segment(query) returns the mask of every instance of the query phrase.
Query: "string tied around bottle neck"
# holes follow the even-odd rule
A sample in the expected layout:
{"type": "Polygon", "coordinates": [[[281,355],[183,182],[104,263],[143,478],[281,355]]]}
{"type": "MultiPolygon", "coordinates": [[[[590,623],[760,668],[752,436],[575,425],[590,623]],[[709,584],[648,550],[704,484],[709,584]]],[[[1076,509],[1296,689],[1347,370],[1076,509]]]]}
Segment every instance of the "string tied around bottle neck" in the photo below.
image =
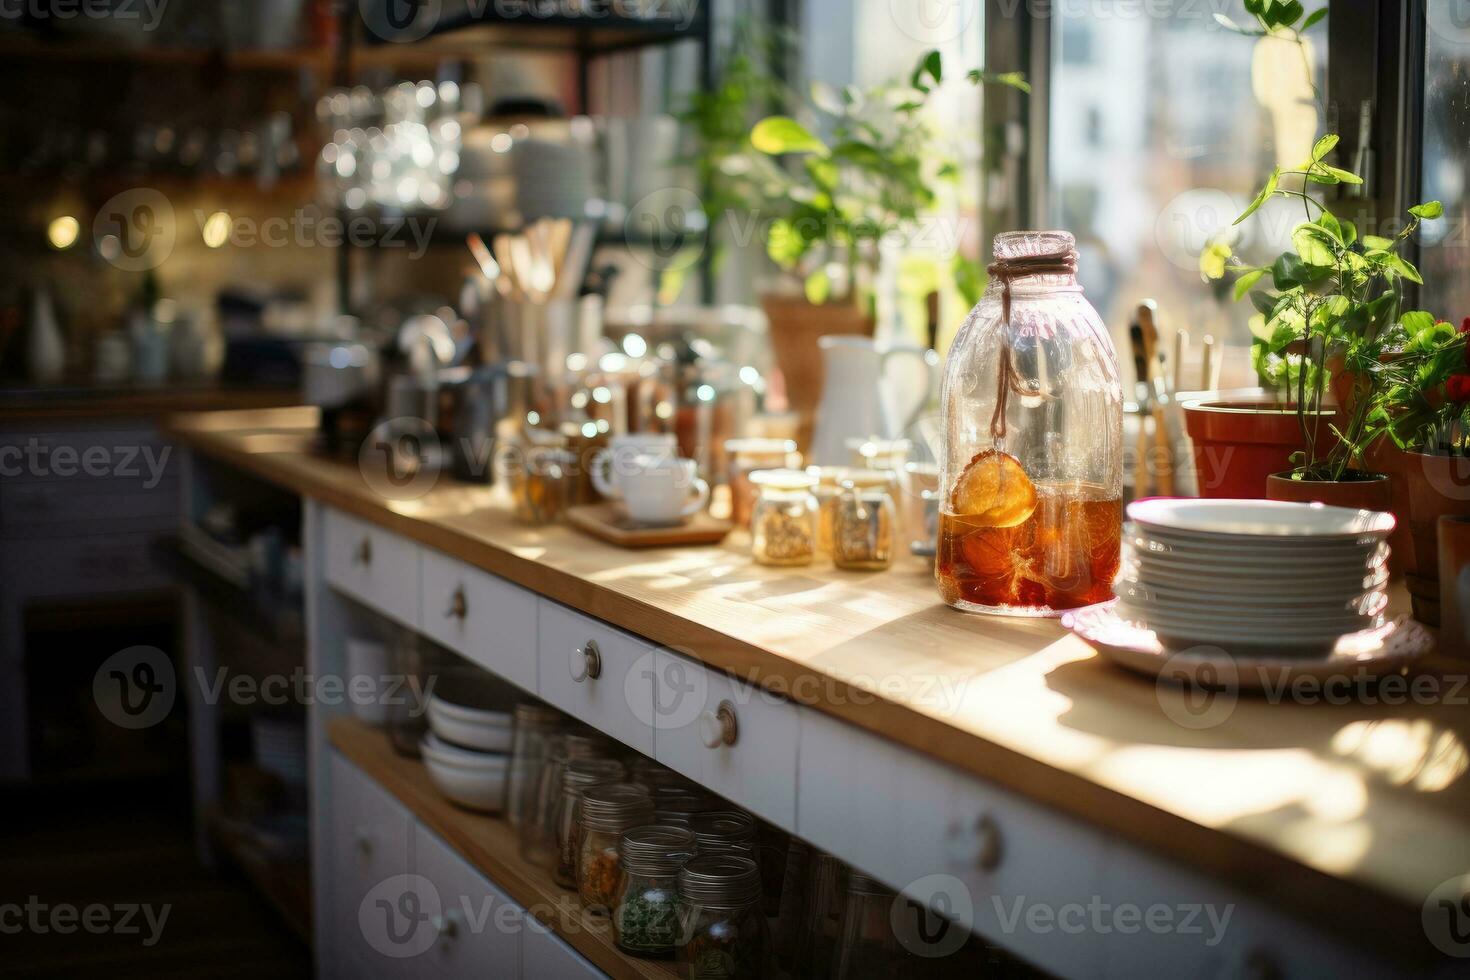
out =
{"type": "MultiPolygon", "coordinates": [[[[988,267],[989,275],[1001,283],[1002,321],[1008,329],[1011,324],[1012,300],[1012,284],[1015,280],[1046,275],[1075,276],[1077,269],[1077,253],[1072,247],[1044,253],[997,260],[988,267]]],[[[998,376],[996,404],[990,427],[992,437],[998,445],[1003,443],[1007,432],[1006,418],[1009,396],[1012,392],[1024,397],[1027,393],[1015,368],[1009,338],[1003,340],[998,376]]]]}

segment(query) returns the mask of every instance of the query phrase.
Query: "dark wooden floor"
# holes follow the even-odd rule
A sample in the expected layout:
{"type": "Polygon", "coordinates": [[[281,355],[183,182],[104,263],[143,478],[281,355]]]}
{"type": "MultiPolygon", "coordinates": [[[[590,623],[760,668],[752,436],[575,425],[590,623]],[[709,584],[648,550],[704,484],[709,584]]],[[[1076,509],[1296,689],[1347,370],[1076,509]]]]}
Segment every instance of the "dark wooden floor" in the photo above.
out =
{"type": "Polygon", "coordinates": [[[201,865],[194,848],[186,786],[153,781],[64,787],[0,789],[0,976],[37,978],[310,977],[311,955],[277,915],[228,864],[214,871],[201,865]],[[32,898],[49,911],[68,907],[148,905],[170,910],[155,944],[144,945],[153,931],[140,911],[133,919],[139,932],[124,936],[113,930],[95,933],[79,928],[68,934],[34,928],[24,907],[32,898]]]}

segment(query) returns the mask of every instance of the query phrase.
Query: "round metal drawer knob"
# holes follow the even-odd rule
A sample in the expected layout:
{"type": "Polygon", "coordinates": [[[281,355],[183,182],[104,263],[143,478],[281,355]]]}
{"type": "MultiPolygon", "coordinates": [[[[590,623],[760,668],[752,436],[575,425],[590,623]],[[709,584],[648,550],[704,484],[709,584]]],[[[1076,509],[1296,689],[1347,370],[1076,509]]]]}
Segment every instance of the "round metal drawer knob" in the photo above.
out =
{"type": "Polygon", "coordinates": [[[446,618],[455,618],[463,620],[467,617],[467,601],[463,587],[458,587],[452,597],[448,608],[445,614],[446,618]]]}
{"type": "Polygon", "coordinates": [[[700,717],[700,732],[702,741],[706,747],[713,750],[725,746],[734,746],[738,738],[738,725],[734,705],[728,701],[722,701],[715,711],[704,711],[700,717]]]}
{"type": "Polygon", "coordinates": [[[442,915],[435,916],[431,919],[431,923],[439,939],[446,942],[452,941],[457,936],[458,930],[458,914],[452,910],[442,915]]]}
{"type": "Polygon", "coordinates": [[[584,646],[573,652],[570,663],[572,679],[579,683],[588,680],[596,680],[601,676],[602,666],[599,648],[595,640],[588,640],[584,646]]]}
{"type": "Polygon", "coordinates": [[[360,854],[367,856],[371,854],[373,849],[373,843],[370,834],[364,829],[358,829],[355,836],[355,843],[360,854]]]}
{"type": "Polygon", "coordinates": [[[370,565],[372,560],[372,553],[371,540],[368,538],[364,538],[358,547],[355,558],[356,563],[365,566],[370,565]]]}

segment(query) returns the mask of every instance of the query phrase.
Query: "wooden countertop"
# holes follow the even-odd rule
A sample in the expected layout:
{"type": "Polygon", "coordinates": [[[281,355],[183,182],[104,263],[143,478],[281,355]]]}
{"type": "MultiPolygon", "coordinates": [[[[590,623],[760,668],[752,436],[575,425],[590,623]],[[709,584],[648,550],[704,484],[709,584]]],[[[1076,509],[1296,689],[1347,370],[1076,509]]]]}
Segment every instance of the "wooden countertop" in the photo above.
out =
{"type": "Polygon", "coordinates": [[[86,385],[62,385],[53,387],[43,386],[0,387],[0,426],[64,420],[165,416],[174,413],[225,410],[255,410],[293,406],[300,403],[300,393],[294,389],[175,385],[153,387],[94,387],[86,385]]]}
{"type": "Polygon", "coordinates": [[[994,782],[1291,909],[1326,927],[1400,953],[1423,944],[1420,909],[1434,887],[1470,869],[1470,692],[1464,663],[1434,660],[1421,671],[1446,693],[1440,703],[1273,704],[1243,697],[1220,725],[1195,730],[1170,720],[1186,695],[1109,666],[1054,621],[1005,620],[959,614],[939,602],[929,571],[914,560],[883,573],[844,573],[828,568],[773,570],[752,563],[739,536],[718,547],[627,552],[562,527],[532,529],[515,524],[498,492],[444,481],[418,500],[387,501],[367,486],[358,468],[307,455],[314,410],[296,409],[177,417],[167,427],[177,441],[496,574],[552,598],[994,782]]]}

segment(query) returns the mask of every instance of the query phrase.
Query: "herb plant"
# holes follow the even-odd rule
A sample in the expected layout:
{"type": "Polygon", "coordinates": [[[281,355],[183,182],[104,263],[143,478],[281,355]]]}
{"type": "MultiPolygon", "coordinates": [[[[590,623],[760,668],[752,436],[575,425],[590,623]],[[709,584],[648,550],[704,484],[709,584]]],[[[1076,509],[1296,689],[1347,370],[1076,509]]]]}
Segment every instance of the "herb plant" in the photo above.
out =
{"type": "Polygon", "coordinates": [[[1382,427],[1376,411],[1379,393],[1394,371],[1390,353],[1416,343],[1426,314],[1400,314],[1404,281],[1422,284],[1420,273],[1400,252],[1422,221],[1442,217],[1443,206],[1435,201],[1410,208],[1407,224],[1392,238],[1360,234],[1352,222],[1338,217],[1307,192],[1310,188],[1362,183],[1359,176],[1327,163],[1340,138],[1330,134],[1318,140],[1308,160],[1295,169],[1277,168],[1235,224],[1240,224],[1276,196],[1300,200],[1305,218],[1292,232],[1293,248],[1267,266],[1233,265],[1229,246],[1213,243],[1202,257],[1202,270],[1213,279],[1235,272],[1234,296],[1238,301],[1249,294],[1260,315],[1251,324],[1258,341],[1252,348],[1253,364],[1266,384],[1290,394],[1307,449],[1292,457],[1297,480],[1342,480],[1382,427]],[[1329,436],[1316,424],[1329,386],[1329,367],[1366,380],[1368,391],[1354,399],[1344,424],[1328,423],[1329,436]]]}
{"type": "Polygon", "coordinates": [[[1410,312],[1400,319],[1406,335],[1404,346],[1386,361],[1378,378],[1377,393],[1368,421],[1368,437],[1370,441],[1386,434],[1399,448],[1439,455],[1470,456],[1470,316],[1458,328],[1425,312],[1410,312]]]}

